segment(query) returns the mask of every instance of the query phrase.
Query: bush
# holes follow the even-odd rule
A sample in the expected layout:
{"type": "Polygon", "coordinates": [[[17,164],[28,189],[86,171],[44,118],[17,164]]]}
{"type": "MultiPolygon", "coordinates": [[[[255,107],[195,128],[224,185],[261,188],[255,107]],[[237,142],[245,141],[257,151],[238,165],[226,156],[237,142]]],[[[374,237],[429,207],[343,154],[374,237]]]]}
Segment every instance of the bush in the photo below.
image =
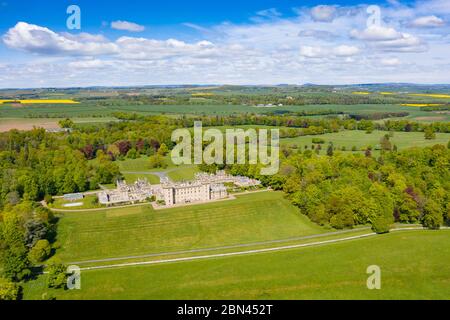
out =
{"type": "Polygon", "coordinates": [[[47,284],[49,288],[62,288],[66,286],[67,282],[66,267],[64,264],[55,262],[51,264],[50,264],[47,269],[48,273],[47,284]]]}
{"type": "Polygon", "coordinates": [[[324,144],[325,142],[325,140],[321,138],[313,138],[312,141],[313,144],[324,144]]]}
{"type": "Polygon", "coordinates": [[[372,229],[375,233],[380,234],[389,233],[391,224],[391,220],[387,218],[382,216],[378,216],[371,221],[372,223],[372,229]]]}
{"type": "Polygon", "coordinates": [[[46,240],[39,240],[29,252],[28,255],[29,260],[34,264],[36,264],[40,263],[44,261],[49,257],[51,252],[51,248],[50,243],[46,240]]]}
{"type": "Polygon", "coordinates": [[[11,281],[6,279],[0,278],[0,301],[3,300],[17,300],[19,299],[20,291],[20,286],[17,284],[11,281]]]}

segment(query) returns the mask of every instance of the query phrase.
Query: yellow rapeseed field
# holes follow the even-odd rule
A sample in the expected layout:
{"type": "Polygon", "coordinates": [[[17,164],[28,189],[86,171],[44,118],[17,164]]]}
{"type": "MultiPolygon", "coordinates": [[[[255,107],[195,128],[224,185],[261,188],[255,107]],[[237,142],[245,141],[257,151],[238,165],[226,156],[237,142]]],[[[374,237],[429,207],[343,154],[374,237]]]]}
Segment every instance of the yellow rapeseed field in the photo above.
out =
{"type": "Polygon", "coordinates": [[[401,106],[416,107],[432,107],[441,106],[441,104],[401,104],[401,106]]]}
{"type": "Polygon", "coordinates": [[[368,95],[371,93],[369,92],[352,92],[352,94],[359,95],[368,95]]]}
{"type": "Polygon", "coordinates": [[[446,94],[409,94],[412,96],[421,96],[425,97],[440,98],[450,98],[450,95],[446,94]]]}
{"type": "Polygon", "coordinates": [[[194,93],[193,92],[192,97],[201,97],[212,96],[215,94],[211,93],[194,93]]]}

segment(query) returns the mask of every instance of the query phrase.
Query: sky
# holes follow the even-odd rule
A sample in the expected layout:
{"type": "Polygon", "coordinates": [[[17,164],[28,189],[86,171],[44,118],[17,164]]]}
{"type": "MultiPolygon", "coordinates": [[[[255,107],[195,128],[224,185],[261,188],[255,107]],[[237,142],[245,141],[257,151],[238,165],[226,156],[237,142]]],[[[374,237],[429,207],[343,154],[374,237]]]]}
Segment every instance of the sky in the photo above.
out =
{"type": "Polygon", "coordinates": [[[382,0],[369,1],[337,0],[331,1],[269,0],[185,1],[177,0],[155,1],[30,0],[26,1],[0,0],[0,88],[119,86],[186,84],[236,84],[240,85],[287,84],[345,84],[401,82],[430,84],[450,82],[450,0],[382,0]]]}

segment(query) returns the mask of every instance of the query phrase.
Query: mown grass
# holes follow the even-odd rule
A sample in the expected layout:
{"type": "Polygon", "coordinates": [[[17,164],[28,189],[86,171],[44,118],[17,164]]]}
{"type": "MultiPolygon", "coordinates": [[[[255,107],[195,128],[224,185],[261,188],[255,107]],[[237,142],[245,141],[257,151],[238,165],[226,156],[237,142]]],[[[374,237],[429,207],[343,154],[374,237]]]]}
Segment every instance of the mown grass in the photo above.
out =
{"type": "Polygon", "coordinates": [[[143,206],[82,213],[63,213],[58,224],[58,241],[61,246],[56,255],[66,262],[167,252],[247,243],[321,233],[327,230],[316,225],[300,214],[296,208],[278,192],[262,192],[240,196],[236,199],[212,203],[155,211],[149,205],[143,206]]]}
{"type": "Polygon", "coordinates": [[[447,244],[450,240],[450,230],[440,231],[405,231],[321,246],[242,256],[145,266],[89,271],[82,272],[82,289],[70,291],[50,290],[45,287],[45,275],[37,280],[24,285],[24,299],[40,299],[44,292],[62,299],[450,299],[450,248],[447,244]],[[368,290],[366,284],[368,276],[366,269],[372,265],[378,265],[381,269],[381,290],[368,290]]]}
{"type": "Polygon", "coordinates": [[[129,184],[133,183],[139,179],[145,179],[151,184],[158,184],[160,183],[160,179],[159,176],[151,174],[136,174],[124,173],[123,175],[126,182],[129,184]]]}
{"type": "Polygon", "coordinates": [[[174,170],[173,169],[169,171],[168,172],[167,174],[169,178],[173,181],[190,181],[195,179],[195,174],[199,173],[200,171],[197,165],[189,166],[186,165],[174,170]]]}

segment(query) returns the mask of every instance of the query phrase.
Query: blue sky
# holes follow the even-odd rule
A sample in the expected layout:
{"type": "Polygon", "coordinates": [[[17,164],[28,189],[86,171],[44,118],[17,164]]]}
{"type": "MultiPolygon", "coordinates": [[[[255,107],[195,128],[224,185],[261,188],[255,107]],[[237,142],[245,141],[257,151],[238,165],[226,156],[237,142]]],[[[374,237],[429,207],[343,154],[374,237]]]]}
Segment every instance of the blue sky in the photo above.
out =
{"type": "Polygon", "coordinates": [[[304,83],[308,82],[328,84],[372,82],[450,83],[450,59],[448,54],[450,47],[449,27],[450,1],[432,0],[402,1],[398,0],[378,1],[297,1],[293,0],[223,1],[104,1],[50,1],[22,1],[0,0],[0,87],[25,87],[202,83],[249,84],[304,83]],[[81,10],[81,30],[70,30],[66,28],[67,6],[77,4],[81,10]],[[376,19],[376,12],[367,12],[369,5],[377,5],[381,18],[376,19]]]}

